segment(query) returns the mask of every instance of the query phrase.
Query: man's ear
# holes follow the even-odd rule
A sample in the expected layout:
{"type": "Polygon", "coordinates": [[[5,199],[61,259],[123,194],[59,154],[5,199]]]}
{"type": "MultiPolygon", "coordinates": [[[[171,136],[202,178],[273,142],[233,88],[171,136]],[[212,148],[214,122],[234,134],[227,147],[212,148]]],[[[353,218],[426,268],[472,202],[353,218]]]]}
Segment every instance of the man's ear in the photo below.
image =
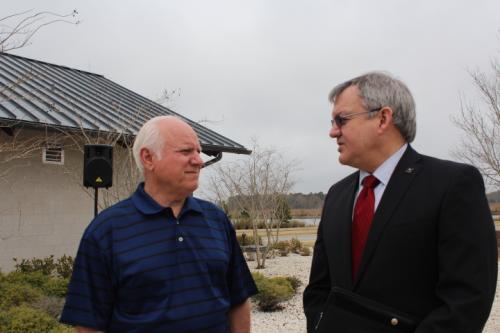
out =
{"type": "Polygon", "coordinates": [[[153,159],[154,157],[152,152],[147,148],[142,148],[140,151],[140,159],[144,169],[147,170],[151,171],[154,167],[153,159]]]}
{"type": "Polygon", "coordinates": [[[383,107],[379,112],[379,130],[380,132],[384,132],[393,125],[393,112],[392,108],[388,107],[383,107]]]}

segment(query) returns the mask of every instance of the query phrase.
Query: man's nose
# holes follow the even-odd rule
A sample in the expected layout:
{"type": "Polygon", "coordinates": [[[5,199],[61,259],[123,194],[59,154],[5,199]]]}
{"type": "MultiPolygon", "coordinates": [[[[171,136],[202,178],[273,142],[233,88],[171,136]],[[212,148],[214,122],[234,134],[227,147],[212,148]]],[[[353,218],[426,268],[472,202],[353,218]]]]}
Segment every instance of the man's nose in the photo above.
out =
{"type": "Polygon", "coordinates": [[[200,153],[195,153],[195,154],[191,160],[191,163],[195,165],[199,165],[199,166],[203,165],[203,161],[200,155],[200,153]]]}
{"type": "Polygon", "coordinates": [[[340,136],[341,132],[340,128],[334,123],[331,127],[329,132],[329,136],[332,138],[336,138],[340,136]]]}

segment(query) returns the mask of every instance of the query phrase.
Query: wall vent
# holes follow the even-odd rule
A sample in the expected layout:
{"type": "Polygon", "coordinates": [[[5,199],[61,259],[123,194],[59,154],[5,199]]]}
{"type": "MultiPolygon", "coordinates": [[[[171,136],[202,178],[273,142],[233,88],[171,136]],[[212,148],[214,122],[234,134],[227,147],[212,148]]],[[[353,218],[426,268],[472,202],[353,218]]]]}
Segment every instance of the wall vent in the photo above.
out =
{"type": "Polygon", "coordinates": [[[51,146],[44,147],[43,150],[43,163],[48,164],[54,164],[63,165],[64,163],[64,151],[62,147],[60,146],[49,145],[51,146]]]}

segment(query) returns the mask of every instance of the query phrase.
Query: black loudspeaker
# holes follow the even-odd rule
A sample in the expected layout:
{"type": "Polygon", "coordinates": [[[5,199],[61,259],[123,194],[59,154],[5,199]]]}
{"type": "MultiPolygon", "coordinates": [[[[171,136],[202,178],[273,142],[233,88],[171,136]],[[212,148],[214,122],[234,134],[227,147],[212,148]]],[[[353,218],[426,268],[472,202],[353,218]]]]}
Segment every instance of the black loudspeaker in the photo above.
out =
{"type": "Polygon", "coordinates": [[[84,145],[84,160],[83,183],[84,187],[104,188],[108,188],[112,186],[113,168],[113,147],[109,145],[102,145],[97,144],[93,145],[84,145]]]}

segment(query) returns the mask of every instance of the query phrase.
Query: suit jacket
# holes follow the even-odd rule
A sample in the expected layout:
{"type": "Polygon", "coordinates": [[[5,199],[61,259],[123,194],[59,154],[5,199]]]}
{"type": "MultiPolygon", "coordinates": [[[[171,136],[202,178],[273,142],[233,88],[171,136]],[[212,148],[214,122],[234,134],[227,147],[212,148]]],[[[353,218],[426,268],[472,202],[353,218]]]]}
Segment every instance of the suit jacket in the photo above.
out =
{"type": "Polygon", "coordinates": [[[474,167],[421,155],[408,146],[390,178],[374,216],[357,278],[353,281],[351,274],[351,228],[354,200],[358,185],[359,172],[355,172],[332,186],[326,197],[314,252],[309,284],[304,293],[304,309],[308,323],[308,332],[319,332],[360,333],[364,332],[469,333],[481,332],[490,312],[496,288],[498,264],[496,237],[481,175],[474,167]],[[395,314],[386,316],[352,304],[346,304],[331,291],[333,287],[368,300],[368,307],[393,310],[395,314]],[[415,326],[409,328],[399,324],[402,320],[396,316],[406,316],[415,321],[415,326]]]}

